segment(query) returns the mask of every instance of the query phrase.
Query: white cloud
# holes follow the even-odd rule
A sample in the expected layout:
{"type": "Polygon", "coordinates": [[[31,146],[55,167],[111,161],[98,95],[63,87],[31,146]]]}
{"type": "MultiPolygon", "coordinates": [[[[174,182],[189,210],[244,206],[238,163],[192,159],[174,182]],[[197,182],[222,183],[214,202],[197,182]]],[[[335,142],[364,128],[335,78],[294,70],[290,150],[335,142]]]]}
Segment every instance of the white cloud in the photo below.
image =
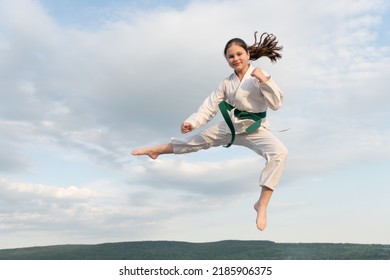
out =
{"type": "Polygon", "coordinates": [[[102,195],[94,191],[84,188],[79,188],[75,186],[70,186],[65,188],[61,187],[61,188],[40,184],[24,183],[15,181],[11,181],[4,178],[0,178],[0,185],[7,185],[9,190],[14,192],[28,194],[38,196],[44,198],[72,199],[80,199],[97,198],[102,196],[102,195]]]}
{"type": "Polygon", "coordinates": [[[164,159],[153,161],[139,162],[143,166],[138,166],[130,170],[131,176],[130,184],[139,183],[159,189],[165,188],[184,191],[189,193],[205,195],[217,196],[221,198],[228,196],[243,194],[259,189],[258,179],[260,178],[260,171],[265,164],[255,157],[249,158],[237,158],[232,160],[228,160],[211,162],[190,162],[183,159],[164,159]]]}

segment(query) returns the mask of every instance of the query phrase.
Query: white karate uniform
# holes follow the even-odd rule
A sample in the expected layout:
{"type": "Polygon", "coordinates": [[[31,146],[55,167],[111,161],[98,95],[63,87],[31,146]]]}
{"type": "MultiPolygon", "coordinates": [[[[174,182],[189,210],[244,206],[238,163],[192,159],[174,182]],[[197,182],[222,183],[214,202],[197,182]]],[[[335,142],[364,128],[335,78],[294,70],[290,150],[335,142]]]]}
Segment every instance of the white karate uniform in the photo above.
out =
{"type": "MultiPolygon", "coordinates": [[[[268,107],[274,110],[278,110],[282,104],[283,98],[283,94],[270,76],[263,70],[264,74],[269,77],[268,81],[264,83],[260,83],[257,78],[250,76],[254,68],[251,64],[241,82],[238,78],[235,73],[232,74],[221,82],[218,88],[208,97],[205,100],[196,113],[192,114],[185,122],[191,123],[194,129],[201,127],[211,120],[219,110],[218,104],[224,100],[239,110],[257,113],[266,111],[268,107]]],[[[236,137],[233,145],[239,145],[247,147],[266,159],[266,164],[261,173],[259,185],[264,186],[274,190],[280,179],[288,154],[286,147],[273,135],[269,131],[269,125],[266,118],[262,120],[261,127],[256,131],[252,133],[248,133],[244,130],[255,122],[252,120],[242,120],[234,116],[234,110],[230,110],[230,116],[236,131],[236,137]]],[[[197,134],[182,139],[172,138],[171,143],[175,154],[187,153],[209,148],[228,144],[231,138],[231,132],[225,121],[224,121],[197,134]]]]}

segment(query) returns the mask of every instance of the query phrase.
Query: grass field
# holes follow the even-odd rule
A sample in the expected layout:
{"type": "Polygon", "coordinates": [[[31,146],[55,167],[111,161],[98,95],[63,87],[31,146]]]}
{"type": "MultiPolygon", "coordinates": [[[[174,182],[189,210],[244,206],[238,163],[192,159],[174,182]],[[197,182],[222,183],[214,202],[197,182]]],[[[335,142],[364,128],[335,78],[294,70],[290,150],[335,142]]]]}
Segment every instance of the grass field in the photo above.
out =
{"type": "Polygon", "coordinates": [[[390,245],[368,244],[345,244],[323,243],[277,243],[270,241],[245,241],[227,240],[225,241],[202,243],[196,243],[169,241],[142,241],[132,242],[110,243],[91,245],[62,245],[0,250],[0,260],[157,260],[251,260],[390,260],[390,245]]]}

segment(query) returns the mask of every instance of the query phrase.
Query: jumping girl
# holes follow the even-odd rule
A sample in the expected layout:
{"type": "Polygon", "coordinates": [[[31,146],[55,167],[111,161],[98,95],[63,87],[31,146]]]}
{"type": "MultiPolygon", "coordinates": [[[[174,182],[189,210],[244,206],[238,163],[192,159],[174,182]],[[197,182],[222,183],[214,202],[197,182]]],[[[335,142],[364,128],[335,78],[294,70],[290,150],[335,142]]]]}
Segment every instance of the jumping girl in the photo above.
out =
{"type": "Polygon", "coordinates": [[[257,43],[257,32],[255,32],[255,43],[249,47],[242,39],[234,38],[228,41],[224,50],[224,55],[229,66],[235,71],[220,83],[217,89],[208,96],[198,110],[182,123],[181,132],[185,134],[203,126],[207,123],[220,111],[226,120],[189,137],[182,139],[172,138],[170,143],[138,149],[132,152],[133,156],[146,155],[153,159],[163,154],[177,154],[188,153],[223,145],[227,148],[231,145],[238,145],[247,147],[266,159],[266,163],[260,175],[259,185],[261,188],[260,197],[254,205],[257,215],[256,220],[257,228],[262,231],[267,227],[267,206],[283,172],[288,153],[286,148],[269,130],[269,125],[265,115],[268,108],[275,111],[279,109],[283,100],[283,94],[280,90],[271,76],[263,70],[250,64],[250,60],[254,61],[263,56],[267,57],[274,63],[281,57],[282,46],[279,46],[275,36],[264,32],[257,43]]]}

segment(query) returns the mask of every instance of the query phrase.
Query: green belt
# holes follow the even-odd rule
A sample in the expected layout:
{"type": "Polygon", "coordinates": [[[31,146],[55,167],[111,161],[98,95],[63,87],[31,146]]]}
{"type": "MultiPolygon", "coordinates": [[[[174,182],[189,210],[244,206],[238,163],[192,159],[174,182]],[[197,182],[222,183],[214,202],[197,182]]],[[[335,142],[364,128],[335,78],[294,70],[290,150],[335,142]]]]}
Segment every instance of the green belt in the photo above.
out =
{"type": "Polygon", "coordinates": [[[257,130],[261,125],[262,119],[266,117],[266,112],[253,113],[251,112],[243,111],[236,109],[236,108],[225,101],[223,101],[219,104],[219,108],[221,112],[223,117],[230,129],[231,133],[231,139],[229,143],[225,146],[223,147],[230,147],[233,143],[235,139],[235,129],[231,119],[228,111],[230,111],[234,108],[234,115],[239,119],[250,119],[256,122],[254,123],[247,128],[246,129],[247,133],[251,133],[257,130]]]}

